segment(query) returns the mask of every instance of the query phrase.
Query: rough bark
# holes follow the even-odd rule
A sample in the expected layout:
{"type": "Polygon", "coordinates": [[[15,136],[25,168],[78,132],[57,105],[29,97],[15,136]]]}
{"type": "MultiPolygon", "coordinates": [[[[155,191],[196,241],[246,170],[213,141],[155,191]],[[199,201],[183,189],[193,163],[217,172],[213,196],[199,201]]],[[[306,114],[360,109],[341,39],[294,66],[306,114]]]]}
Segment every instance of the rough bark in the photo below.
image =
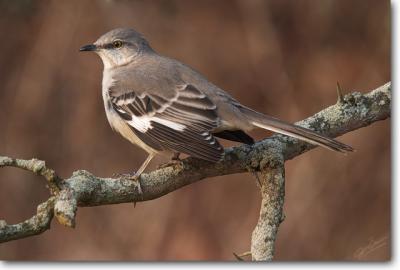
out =
{"type": "Polygon", "coordinates": [[[252,259],[257,261],[264,260],[269,261],[273,259],[274,251],[274,246],[279,225],[283,220],[283,209],[285,189],[285,177],[284,158],[278,153],[276,153],[276,158],[269,163],[265,167],[261,169],[261,192],[262,200],[258,223],[253,231],[251,241],[251,251],[252,259]]]}

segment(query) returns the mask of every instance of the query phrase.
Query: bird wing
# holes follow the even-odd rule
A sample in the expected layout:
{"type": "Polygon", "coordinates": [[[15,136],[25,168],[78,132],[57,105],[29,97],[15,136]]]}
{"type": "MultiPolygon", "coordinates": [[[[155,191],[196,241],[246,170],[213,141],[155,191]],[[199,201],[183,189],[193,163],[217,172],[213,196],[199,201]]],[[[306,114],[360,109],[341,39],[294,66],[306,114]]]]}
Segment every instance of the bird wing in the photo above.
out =
{"type": "Polygon", "coordinates": [[[169,92],[170,96],[163,95],[163,91],[146,91],[138,92],[128,89],[118,90],[118,85],[113,85],[109,90],[109,94],[112,107],[119,115],[131,128],[138,137],[155,149],[164,148],[187,154],[191,156],[210,161],[215,162],[219,161],[223,154],[223,148],[211,133],[212,130],[218,126],[219,120],[216,110],[216,105],[204,94],[192,85],[189,84],[177,85],[174,92],[169,92]],[[173,97],[170,93],[174,93],[173,97]]]}

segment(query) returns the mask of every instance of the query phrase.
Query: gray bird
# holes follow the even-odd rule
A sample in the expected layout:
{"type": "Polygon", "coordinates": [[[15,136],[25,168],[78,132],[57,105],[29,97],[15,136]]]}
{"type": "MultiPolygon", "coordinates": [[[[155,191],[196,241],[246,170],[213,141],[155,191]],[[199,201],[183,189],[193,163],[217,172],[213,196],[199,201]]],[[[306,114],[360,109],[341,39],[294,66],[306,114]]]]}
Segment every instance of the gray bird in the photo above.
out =
{"type": "Polygon", "coordinates": [[[151,48],[147,40],[139,33],[134,30],[126,28],[117,28],[100,37],[95,43],[81,47],[79,51],[93,51],[99,55],[104,65],[102,85],[102,92],[106,114],[111,127],[132,143],[141,147],[149,154],[147,158],[131,179],[137,179],[145,169],[154,156],[159,153],[170,153],[176,156],[181,153],[212,162],[218,162],[223,158],[224,150],[216,137],[248,144],[254,144],[254,139],[245,133],[255,128],[260,128],[294,137],[312,144],[322,146],[335,151],[343,152],[352,151],[351,147],[302,127],[289,124],[251,109],[241,104],[226,92],[210,82],[198,72],[186,65],[176,60],[160,55],[151,48]]]}

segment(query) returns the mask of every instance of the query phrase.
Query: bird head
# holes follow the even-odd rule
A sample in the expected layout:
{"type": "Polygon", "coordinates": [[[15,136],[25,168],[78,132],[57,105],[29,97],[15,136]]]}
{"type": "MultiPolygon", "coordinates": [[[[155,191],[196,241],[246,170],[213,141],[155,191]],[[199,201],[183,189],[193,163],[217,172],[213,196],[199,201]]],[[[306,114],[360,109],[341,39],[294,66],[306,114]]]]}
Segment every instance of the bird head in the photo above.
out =
{"type": "Polygon", "coordinates": [[[133,61],[142,54],[148,52],[152,52],[152,49],[146,39],[139,33],[132,29],[126,28],[118,28],[108,32],[100,37],[97,41],[91,44],[80,47],[80,51],[92,51],[98,54],[102,60],[105,68],[112,68],[126,65],[133,61]]]}

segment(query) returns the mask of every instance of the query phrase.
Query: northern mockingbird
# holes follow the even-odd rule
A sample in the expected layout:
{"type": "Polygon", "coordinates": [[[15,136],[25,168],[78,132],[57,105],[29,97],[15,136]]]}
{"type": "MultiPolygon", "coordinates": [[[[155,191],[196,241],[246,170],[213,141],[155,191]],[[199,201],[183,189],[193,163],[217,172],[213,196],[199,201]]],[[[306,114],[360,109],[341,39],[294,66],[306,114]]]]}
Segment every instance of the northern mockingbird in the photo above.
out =
{"type": "Polygon", "coordinates": [[[176,60],[160,55],[153,50],[146,39],[139,33],[131,29],[123,28],[117,28],[105,34],[92,44],[81,47],[79,51],[93,51],[99,55],[104,65],[102,85],[102,93],[106,114],[111,127],[132,143],[141,147],[150,154],[131,179],[137,179],[155,155],[162,152],[175,154],[184,153],[194,157],[212,162],[220,161],[224,153],[224,149],[215,137],[248,144],[254,144],[254,139],[245,133],[255,128],[260,128],[294,137],[298,139],[336,151],[342,152],[353,151],[351,147],[335,140],[321,135],[308,129],[286,123],[278,119],[260,113],[241,104],[227,93],[210,82],[198,72],[186,65],[176,60]]]}

